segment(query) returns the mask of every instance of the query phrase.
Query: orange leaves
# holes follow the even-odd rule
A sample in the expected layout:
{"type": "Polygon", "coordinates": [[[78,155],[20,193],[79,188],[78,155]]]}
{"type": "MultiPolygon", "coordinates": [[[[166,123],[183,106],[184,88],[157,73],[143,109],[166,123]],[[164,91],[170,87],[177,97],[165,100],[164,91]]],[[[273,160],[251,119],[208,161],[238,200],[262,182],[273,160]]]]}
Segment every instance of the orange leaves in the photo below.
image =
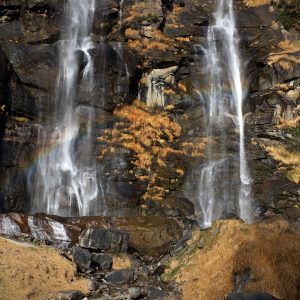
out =
{"type": "Polygon", "coordinates": [[[98,141],[106,143],[108,147],[104,147],[101,151],[100,159],[106,154],[112,151],[107,149],[114,147],[117,145],[130,150],[134,153],[134,157],[133,164],[137,167],[145,170],[149,172],[155,162],[160,166],[164,165],[163,159],[165,159],[168,154],[173,153],[182,154],[184,152],[170,148],[170,143],[174,142],[180,135],[181,131],[181,127],[170,119],[165,112],[160,112],[158,113],[152,110],[143,103],[136,100],[132,105],[124,106],[116,109],[114,115],[120,119],[113,129],[105,130],[103,136],[97,139],[98,141]]]}

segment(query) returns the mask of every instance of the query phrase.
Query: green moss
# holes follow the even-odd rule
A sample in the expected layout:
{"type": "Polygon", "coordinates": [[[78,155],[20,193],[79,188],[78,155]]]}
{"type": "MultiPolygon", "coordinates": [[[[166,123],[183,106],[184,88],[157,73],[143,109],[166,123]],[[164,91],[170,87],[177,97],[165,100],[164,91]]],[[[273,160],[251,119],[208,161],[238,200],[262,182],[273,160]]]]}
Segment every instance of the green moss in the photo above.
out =
{"type": "Polygon", "coordinates": [[[289,133],[294,137],[300,137],[300,128],[296,128],[292,129],[289,129],[289,133]]]}
{"type": "Polygon", "coordinates": [[[291,170],[286,173],[286,175],[287,179],[288,179],[293,182],[297,183],[299,176],[299,171],[296,169],[292,170],[291,170]]]}
{"type": "Polygon", "coordinates": [[[278,15],[279,19],[285,28],[288,29],[292,28],[295,22],[294,17],[293,19],[292,15],[286,13],[284,9],[280,9],[278,15]]]}
{"type": "Polygon", "coordinates": [[[166,282],[168,282],[174,280],[175,277],[180,270],[181,270],[182,266],[183,265],[178,265],[178,266],[171,270],[170,272],[163,274],[162,279],[166,282]]]}

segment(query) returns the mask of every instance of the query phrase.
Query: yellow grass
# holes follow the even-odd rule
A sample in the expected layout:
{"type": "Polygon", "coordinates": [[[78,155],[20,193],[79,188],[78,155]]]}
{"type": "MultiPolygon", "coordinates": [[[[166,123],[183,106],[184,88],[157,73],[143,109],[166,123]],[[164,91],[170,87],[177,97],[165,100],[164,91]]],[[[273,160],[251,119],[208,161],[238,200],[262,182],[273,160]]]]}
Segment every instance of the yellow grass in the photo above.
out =
{"type": "Polygon", "coordinates": [[[264,5],[269,4],[270,4],[271,1],[269,0],[243,0],[244,4],[248,7],[255,7],[264,5]]]}
{"type": "Polygon", "coordinates": [[[300,121],[300,116],[295,117],[294,119],[290,120],[285,119],[281,117],[279,117],[279,123],[276,127],[281,129],[292,128],[297,128],[300,121]]]}
{"type": "Polygon", "coordinates": [[[113,263],[112,267],[114,270],[129,269],[132,267],[132,262],[130,258],[127,254],[118,254],[113,256],[113,263]]]}
{"type": "Polygon", "coordinates": [[[300,59],[292,55],[295,52],[300,51],[300,41],[298,40],[294,41],[286,40],[286,41],[279,42],[278,47],[283,51],[275,53],[270,53],[268,59],[268,64],[271,65],[278,63],[284,70],[288,70],[292,68],[294,64],[298,64],[300,63],[300,59]]]}
{"type": "Polygon", "coordinates": [[[280,42],[278,45],[278,47],[284,51],[293,52],[295,52],[300,51],[300,41],[298,40],[290,41],[292,40],[287,40],[280,42]]]}
{"type": "Polygon", "coordinates": [[[165,52],[173,43],[173,40],[167,37],[159,30],[157,30],[153,29],[151,32],[150,37],[146,37],[142,38],[139,31],[131,28],[127,28],[125,32],[126,37],[129,38],[128,42],[128,47],[133,50],[138,52],[141,51],[146,52],[154,49],[165,52]]]}
{"type": "Polygon", "coordinates": [[[284,166],[288,167],[289,171],[287,174],[288,179],[298,184],[300,181],[300,152],[290,152],[283,146],[269,146],[271,147],[266,147],[266,150],[273,158],[274,159],[279,162],[284,166]]]}
{"type": "Polygon", "coordinates": [[[245,286],[244,290],[250,292],[267,292],[283,300],[297,300],[297,288],[300,277],[300,235],[292,230],[286,221],[279,220],[248,225],[236,220],[219,221],[214,224],[212,229],[201,232],[195,232],[194,237],[189,246],[168,263],[168,268],[164,276],[164,280],[174,280],[181,285],[183,295],[182,300],[217,300],[224,299],[234,288],[233,279],[236,274],[243,275],[248,269],[249,275],[249,280],[245,286]],[[203,249],[198,249],[200,244],[203,249]]]}
{"type": "Polygon", "coordinates": [[[0,260],[0,300],[23,300],[27,299],[36,300],[47,299],[49,292],[75,290],[80,290],[86,294],[88,291],[88,282],[85,280],[79,280],[75,278],[76,267],[69,261],[50,248],[50,247],[20,244],[0,237],[0,247],[1,251],[0,260]]]}
{"type": "Polygon", "coordinates": [[[139,31],[131,28],[127,28],[125,31],[125,35],[127,38],[134,39],[138,39],[139,37],[139,31]]]}

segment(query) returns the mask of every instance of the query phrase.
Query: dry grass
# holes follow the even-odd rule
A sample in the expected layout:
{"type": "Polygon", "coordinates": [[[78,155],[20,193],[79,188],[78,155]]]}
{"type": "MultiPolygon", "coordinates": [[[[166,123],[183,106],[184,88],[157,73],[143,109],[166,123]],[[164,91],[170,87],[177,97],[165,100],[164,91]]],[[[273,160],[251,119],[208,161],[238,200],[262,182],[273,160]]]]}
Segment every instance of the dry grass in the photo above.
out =
{"type": "Polygon", "coordinates": [[[270,4],[271,1],[269,0],[243,0],[244,4],[248,7],[255,7],[264,5],[269,4],[270,4]]]}
{"type": "Polygon", "coordinates": [[[146,8],[146,3],[142,2],[138,3],[133,4],[131,8],[129,17],[124,20],[125,23],[128,23],[133,21],[138,18],[143,17],[145,15],[144,12],[146,8]]]}
{"type": "Polygon", "coordinates": [[[292,55],[294,53],[298,51],[300,51],[300,41],[296,40],[296,41],[285,40],[287,41],[283,41],[278,44],[278,48],[282,50],[282,51],[275,53],[270,53],[268,59],[268,64],[271,65],[278,63],[284,70],[290,70],[293,66],[295,64],[300,64],[300,59],[292,55]]]}
{"type": "Polygon", "coordinates": [[[187,43],[191,41],[191,37],[176,37],[175,40],[181,42],[187,42],[187,43]]]}
{"type": "Polygon", "coordinates": [[[279,120],[279,124],[276,127],[280,129],[297,128],[300,121],[300,116],[295,117],[294,119],[290,120],[285,119],[281,117],[279,117],[278,122],[279,120]]]}
{"type": "Polygon", "coordinates": [[[183,142],[181,145],[182,148],[185,154],[192,157],[204,157],[205,149],[208,142],[208,139],[204,138],[197,138],[190,142],[183,142]]]}
{"type": "Polygon", "coordinates": [[[279,162],[289,170],[287,174],[288,179],[298,184],[300,181],[300,152],[290,152],[283,146],[268,146],[270,147],[266,147],[266,151],[273,157],[273,159],[279,162]]]}
{"type": "Polygon", "coordinates": [[[167,37],[159,30],[152,28],[152,31],[148,32],[149,37],[142,37],[140,31],[132,29],[133,28],[127,28],[125,32],[126,37],[129,39],[127,43],[129,48],[137,52],[147,52],[152,50],[155,49],[163,52],[167,50],[170,46],[174,44],[173,40],[167,37]]]}
{"type": "Polygon", "coordinates": [[[298,64],[300,64],[300,59],[292,55],[290,55],[283,53],[284,54],[281,53],[277,54],[270,54],[270,56],[268,58],[268,63],[269,65],[278,64],[285,70],[287,71],[294,67],[293,66],[293,65],[298,64]]]}
{"type": "Polygon", "coordinates": [[[212,229],[202,232],[196,232],[189,246],[180,253],[169,263],[169,267],[163,277],[167,280],[174,280],[182,286],[183,300],[220,300],[225,298],[234,288],[233,277],[238,274],[243,275],[248,269],[250,273],[249,279],[243,290],[251,292],[258,291],[267,292],[283,300],[298,300],[297,288],[300,280],[300,235],[292,231],[286,221],[280,220],[249,225],[236,220],[219,221],[214,224],[212,229]],[[201,243],[202,249],[198,248],[201,243]]]}
{"type": "Polygon", "coordinates": [[[175,4],[172,11],[168,13],[167,18],[167,26],[170,28],[177,28],[185,26],[181,24],[180,24],[179,20],[179,16],[183,10],[183,9],[184,8],[177,4],[175,4]]]}
{"type": "Polygon", "coordinates": [[[1,300],[23,300],[28,299],[35,300],[46,299],[50,292],[73,290],[79,290],[88,293],[87,280],[79,280],[75,278],[75,272],[76,268],[73,264],[53,250],[47,247],[41,247],[30,245],[17,243],[0,237],[0,282],[1,300]]]}
{"type": "Polygon", "coordinates": [[[298,40],[290,41],[292,40],[287,40],[280,42],[278,45],[279,48],[286,52],[295,52],[300,51],[300,41],[298,40]]]}
{"type": "Polygon", "coordinates": [[[140,35],[139,37],[139,30],[131,29],[133,28],[127,28],[125,31],[125,36],[130,39],[139,39],[140,35]]]}
{"type": "Polygon", "coordinates": [[[124,254],[119,254],[114,256],[113,257],[113,263],[112,268],[115,270],[130,269],[132,266],[132,262],[129,256],[130,255],[124,254]]]}

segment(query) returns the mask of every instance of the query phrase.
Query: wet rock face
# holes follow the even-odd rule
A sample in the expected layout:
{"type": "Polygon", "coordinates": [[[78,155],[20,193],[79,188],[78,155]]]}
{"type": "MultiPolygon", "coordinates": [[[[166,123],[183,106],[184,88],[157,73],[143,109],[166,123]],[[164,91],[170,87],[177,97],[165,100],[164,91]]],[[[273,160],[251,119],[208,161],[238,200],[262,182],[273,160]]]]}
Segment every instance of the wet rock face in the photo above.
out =
{"type": "MultiPolygon", "coordinates": [[[[97,0],[93,29],[93,41],[96,47],[90,51],[95,64],[93,93],[78,85],[77,105],[96,108],[96,120],[93,130],[95,137],[95,149],[101,148],[102,143],[96,140],[107,129],[115,128],[120,120],[112,114],[116,107],[131,102],[136,98],[150,105],[172,105],[169,117],[181,125],[181,136],[173,143],[167,141],[166,145],[179,149],[185,143],[195,144],[204,136],[205,102],[205,92],[207,88],[207,73],[203,51],[207,46],[207,29],[214,10],[214,1],[176,0],[165,1],[97,0]]],[[[63,1],[27,1],[26,5],[13,1],[0,1],[0,120],[1,124],[0,147],[0,211],[30,212],[29,194],[31,173],[40,147],[36,142],[40,125],[47,123],[47,115],[53,108],[57,75],[59,71],[59,53],[66,25],[63,16],[63,1]]],[[[250,8],[245,7],[243,1],[235,0],[237,26],[241,41],[241,53],[245,62],[244,73],[250,87],[245,102],[245,113],[251,113],[246,117],[247,150],[251,171],[254,181],[252,197],[256,199],[255,208],[259,217],[271,213],[280,213],[296,221],[297,186],[289,181],[283,173],[275,173],[278,166],[263,149],[262,143],[270,144],[279,139],[293,146],[287,129],[283,134],[273,130],[281,118],[292,119],[298,114],[295,110],[299,102],[299,64],[291,62],[299,58],[299,51],[292,51],[289,68],[279,58],[278,62],[269,52],[281,52],[277,45],[288,35],[282,28],[276,10],[268,5],[250,8]],[[284,90],[275,86],[279,84],[289,85],[284,90]]],[[[194,191],[193,185],[185,185],[183,181],[196,182],[204,157],[173,155],[166,158],[166,167],[154,166],[152,171],[159,176],[151,181],[152,200],[146,201],[142,199],[149,183],[132,176],[132,151],[117,147],[114,152],[109,153],[97,162],[97,174],[102,193],[97,202],[106,204],[106,214],[124,216],[141,215],[173,216],[184,220],[193,214],[190,190],[194,191]],[[164,191],[163,201],[154,201],[157,191],[164,191]],[[177,169],[183,170],[183,176],[174,175],[177,169]]],[[[233,154],[237,146],[229,141],[233,154]]],[[[78,51],[78,60],[82,59],[82,53],[78,51]]]]}
{"type": "MultiPolygon", "coordinates": [[[[182,230],[177,221],[163,217],[154,216],[152,217],[133,217],[129,218],[115,217],[111,218],[105,217],[62,218],[62,217],[42,215],[26,216],[14,213],[4,215],[0,215],[0,233],[10,236],[19,236],[23,234],[29,235],[31,238],[48,243],[63,246],[75,244],[80,244],[81,247],[89,249],[93,252],[104,252],[113,253],[126,252],[128,247],[135,250],[142,255],[158,256],[169,251],[170,245],[175,244],[182,234],[182,230]]],[[[80,248],[76,248],[78,251],[79,258],[84,257],[90,261],[90,257],[86,257],[86,250],[83,254],[80,248]]]]}

